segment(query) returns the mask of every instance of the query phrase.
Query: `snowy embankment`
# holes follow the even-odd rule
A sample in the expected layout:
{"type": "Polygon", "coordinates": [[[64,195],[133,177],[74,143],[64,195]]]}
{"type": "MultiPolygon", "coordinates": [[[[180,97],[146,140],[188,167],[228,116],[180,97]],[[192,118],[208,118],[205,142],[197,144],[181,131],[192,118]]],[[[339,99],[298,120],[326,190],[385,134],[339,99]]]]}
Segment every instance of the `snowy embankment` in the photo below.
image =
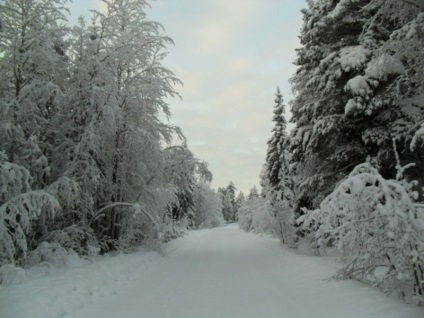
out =
{"type": "Polygon", "coordinates": [[[278,241],[243,232],[233,225],[211,230],[195,231],[166,245],[166,256],[161,256],[151,251],[100,259],[93,263],[53,271],[49,276],[29,278],[20,284],[0,287],[0,318],[27,318],[72,317],[76,318],[141,317],[233,317],[326,317],[351,317],[424,318],[424,310],[388,297],[373,288],[354,281],[337,281],[327,280],[335,271],[337,266],[331,258],[300,255],[282,246],[278,241]]]}

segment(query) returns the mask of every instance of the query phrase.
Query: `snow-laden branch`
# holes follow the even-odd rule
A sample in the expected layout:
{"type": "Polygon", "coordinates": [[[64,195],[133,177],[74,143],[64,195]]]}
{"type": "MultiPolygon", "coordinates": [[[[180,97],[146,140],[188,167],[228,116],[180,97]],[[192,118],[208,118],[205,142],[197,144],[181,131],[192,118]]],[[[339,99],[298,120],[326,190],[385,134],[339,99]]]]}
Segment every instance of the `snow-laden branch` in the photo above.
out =
{"type": "Polygon", "coordinates": [[[424,3],[419,1],[409,0],[403,0],[403,2],[417,7],[423,10],[424,10],[424,3]]]}
{"type": "Polygon", "coordinates": [[[158,225],[154,219],[148,212],[141,208],[141,206],[137,203],[118,202],[114,202],[98,210],[91,221],[91,223],[100,216],[104,214],[106,211],[115,207],[121,206],[125,206],[134,208],[136,212],[140,212],[147,216],[151,221],[154,225],[158,225]]]}

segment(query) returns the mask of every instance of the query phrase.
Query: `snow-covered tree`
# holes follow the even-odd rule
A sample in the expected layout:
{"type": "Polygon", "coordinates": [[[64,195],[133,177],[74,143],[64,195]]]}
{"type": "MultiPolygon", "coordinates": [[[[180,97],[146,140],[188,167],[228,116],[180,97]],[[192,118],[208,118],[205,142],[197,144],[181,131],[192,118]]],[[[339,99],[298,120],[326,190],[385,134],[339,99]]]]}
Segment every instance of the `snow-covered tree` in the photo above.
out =
{"type": "Polygon", "coordinates": [[[1,111],[0,116],[0,142],[10,162],[21,165],[28,169],[33,179],[33,188],[40,189],[46,184],[49,172],[48,157],[51,151],[53,141],[49,135],[51,120],[63,101],[62,79],[66,73],[66,60],[64,56],[63,37],[67,32],[62,22],[65,21],[64,8],[65,0],[47,0],[42,2],[33,0],[23,0],[21,1],[4,1],[0,6],[0,19],[2,23],[2,30],[0,40],[0,75],[2,79],[0,86],[1,111]]]}
{"type": "Polygon", "coordinates": [[[349,79],[355,75],[366,58],[366,50],[358,46],[360,34],[367,18],[360,9],[366,1],[357,1],[353,2],[320,0],[308,2],[309,6],[308,10],[303,10],[304,24],[301,33],[301,39],[302,47],[297,51],[298,57],[295,63],[299,67],[292,80],[292,86],[295,93],[295,99],[291,101],[292,120],[296,125],[289,138],[289,147],[292,154],[292,165],[297,177],[296,184],[295,213],[302,213],[298,207],[305,206],[309,207],[315,206],[330,192],[345,170],[364,160],[366,155],[362,145],[352,127],[345,122],[344,109],[347,99],[344,87],[349,79]]]}
{"type": "Polygon", "coordinates": [[[2,21],[2,29],[0,39],[0,75],[2,79],[0,86],[0,177],[1,181],[0,200],[0,243],[2,250],[0,263],[13,262],[23,265],[26,259],[27,251],[36,246],[40,237],[48,231],[53,219],[61,209],[57,199],[46,191],[45,187],[48,183],[50,173],[49,156],[52,152],[54,142],[50,135],[52,118],[63,101],[62,80],[66,71],[66,61],[63,50],[63,37],[66,33],[66,28],[61,24],[65,19],[63,6],[67,1],[57,0],[47,0],[42,2],[31,0],[5,1],[0,5],[0,21],[2,21]]]}
{"type": "Polygon", "coordinates": [[[240,191],[235,200],[236,205],[236,209],[238,210],[246,199],[244,193],[240,191]]]}
{"type": "MultiPolygon", "coordinates": [[[[104,201],[112,203],[124,202],[148,204],[149,210],[155,206],[149,206],[147,196],[151,195],[148,189],[164,179],[156,176],[164,169],[165,160],[161,145],[162,140],[169,141],[174,130],[172,127],[161,122],[158,117],[161,111],[169,116],[169,107],[164,101],[165,96],[176,96],[172,84],[178,82],[171,72],[162,66],[161,62],[165,56],[164,47],[172,41],[161,33],[161,26],[147,19],[144,9],[146,3],[142,1],[112,1],[105,1],[107,14],[95,13],[98,27],[93,37],[101,63],[101,72],[95,68],[93,70],[105,75],[98,79],[103,82],[101,88],[100,113],[102,117],[99,122],[96,115],[93,123],[95,131],[99,129],[102,139],[95,143],[100,148],[99,159],[102,163],[107,185],[104,189],[104,201]],[[153,174],[155,178],[148,183],[153,174]]],[[[122,229],[120,225],[125,219],[130,217],[126,207],[113,207],[106,214],[105,219],[99,219],[95,227],[102,228],[104,238],[116,240],[120,237],[122,229]]]]}
{"type": "Polygon", "coordinates": [[[229,185],[225,188],[219,188],[218,191],[221,194],[223,206],[223,213],[225,221],[229,223],[236,221],[237,206],[236,205],[236,197],[235,193],[237,189],[232,181],[230,181],[229,185]]]}
{"type": "Polygon", "coordinates": [[[169,105],[164,101],[169,97],[178,97],[174,85],[180,83],[173,73],[162,65],[167,46],[173,41],[165,35],[161,25],[148,19],[145,13],[146,2],[138,0],[104,0],[106,12],[93,11],[90,24],[80,18],[79,24],[71,29],[66,27],[64,13],[66,0],[24,0],[20,1],[5,1],[0,4],[0,19],[2,26],[0,40],[0,73],[3,80],[0,85],[0,243],[2,250],[0,263],[11,262],[24,264],[28,250],[35,250],[32,259],[40,259],[42,253],[72,249],[82,255],[86,255],[160,240],[161,234],[172,233],[176,224],[169,207],[178,209],[179,219],[186,217],[193,205],[193,192],[198,181],[210,181],[211,175],[206,163],[199,160],[184,146],[167,147],[177,136],[185,142],[181,129],[161,119],[170,117],[169,105]]]}
{"type": "Polygon", "coordinates": [[[293,188],[291,172],[289,168],[289,163],[290,155],[287,148],[288,145],[286,128],[287,122],[285,118],[285,107],[281,93],[278,87],[276,95],[273,120],[275,125],[272,131],[272,136],[268,142],[268,146],[265,164],[260,176],[262,189],[262,196],[266,198],[274,215],[276,226],[274,234],[280,238],[284,243],[288,243],[289,237],[292,238],[294,233],[293,224],[293,215],[291,204],[291,200],[293,200],[292,188],[293,188]]]}
{"type": "Polygon", "coordinates": [[[248,200],[251,199],[260,197],[258,189],[257,188],[255,184],[250,190],[248,195],[247,198],[248,200]]]}
{"type": "Polygon", "coordinates": [[[266,169],[265,176],[269,181],[269,186],[273,189],[279,190],[281,171],[283,165],[285,164],[285,143],[287,134],[286,129],[287,122],[285,118],[285,106],[283,102],[283,97],[278,86],[275,96],[274,115],[273,117],[274,127],[272,131],[272,137],[269,139],[265,166],[266,169]]]}
{"type": "Polygon", "coordinates": [[[313,244],[323,247],[337,245],[344,255],[345,267],[341,276],[369,279],[390,291],[399,291],[405,299],[411,296],[422,297],[423,261],[421,257],[422,217],[421,205],[423,177],[423,145],[420,141],[421,127],[424,115],[422,86],[423,72],[423,4],[419,1],[375,0],[337,0],[308,1],[309,8],[303,11],[304,23],[301,35],[302,48],[298,50],[297,71],[292,80],[295,98],[291,103],[295,127],[288,139],[291,156],[289,165],[293,180],[293,207],[296,218],[311,208],[306,216],[297,219],[304,231],[300,234],[312,237],[313,244]],[[400,168],[407,163],[413,163],[406,169],[400,168]],[[393,151],[393,139],[397,147],[398,151],[393,151]]]}
{"type": "Polygon", "coordinates": [[[415,75],[416,66],[423,57],[418,43],[422,42],[419,19],[420,12],[411,1],[381,1],[377,0],[339,1],[320,0],[309,2],[309,9],[304,11],[304,24],[301,35],[302,47],[298,51],[296,63],[299,67],[292,81],[296,97],[291,103],[295,127],[290,135],[289,143],[292,154],[291,166],[296,173],[295,190],[296,194],[295,207],[296,213],[302,214],[300,207],[316,207],[341,179],[358,164],[370,157],[385,178],[393,178],[395,159],[391,150],[392,138],[397,137],[403,140],[399,147],[402,162],[416,162],[417,166],[406,173],[422,175],[422,147],[415,154],[407,148],[413,131],[417,129],[422,120],[423,112],[418,100],[422,94],[417,82],[420,77],[415,75]],[[419,30],[410,34],[416,43],[409,46],[406,30],[419,30]]]}
{"type": "Polygon", "coordinates": [[[168,182],[176,189],[176,194],[177,200],[171,203],[169,208],[173,219],[176,220],[180,220],[184,218],[189,218],[192,222],[194,210],[194,190],[195,192],[197,182],[209,182],[212,180],[212,176],[207,167],[207,164],[195,158],[192,152],[188,149],[186,145],[181,146],[172,146],[165,148],[164,152],[166,153],[167,157],[165,170],[168,182]]]}
{"type": "Polygon", "coordinates": [[[276,221],[272,209],[267,200],[259,195],[255,187],[249,192],[253,195],[249,195],[247,198],[241,205],[237,212],[237,218],[240,228],[246,231],[251,231],[257,233],[263,233],[274,234],[274,232],[276,221]]]}

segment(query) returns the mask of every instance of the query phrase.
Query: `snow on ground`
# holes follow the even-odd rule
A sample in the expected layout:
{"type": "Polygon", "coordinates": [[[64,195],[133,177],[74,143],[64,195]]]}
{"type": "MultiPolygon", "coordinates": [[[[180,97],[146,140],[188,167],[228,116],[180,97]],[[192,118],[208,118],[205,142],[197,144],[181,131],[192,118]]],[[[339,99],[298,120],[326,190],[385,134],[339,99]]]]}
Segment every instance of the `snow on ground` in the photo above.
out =
{"type": "Polygon", "coordinates": [[[402,318],[424,318],[424,310],[389,297],[370,287],[355,281],[337,281],[327,280],[335,271],[337,267],[332,258],[301,255],[284,247],[276,240],[240,231],[235,225],[209,230],[195,231],[166,245],[166,256],[151,252],[143,252],[100,259],[92,263],[53,271],[49,276],[30,278],[19,284],[0,287],[0,318],[44,318],[57,317],[88,318],[199,317],[262,317],[308,317],[402,318]]]}

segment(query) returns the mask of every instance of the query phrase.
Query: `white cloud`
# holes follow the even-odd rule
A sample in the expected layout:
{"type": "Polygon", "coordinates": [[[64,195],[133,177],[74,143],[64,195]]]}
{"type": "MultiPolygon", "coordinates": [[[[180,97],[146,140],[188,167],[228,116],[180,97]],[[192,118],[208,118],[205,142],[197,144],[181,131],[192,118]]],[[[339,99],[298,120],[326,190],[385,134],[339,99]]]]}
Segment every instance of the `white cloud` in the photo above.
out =
{"type": "Polygon", "coordinates": [[[210,0],[205,2],[208,12],[202,17],[200,25],[197,25],[195,30],[195,50],[199,50],[203,54],[215,55],[216,52],[228,51],[232,45],[236,44],[241,33],[250,25],[253,19],[258,19],[261,15],[265,13],[269,5],[269,1],[247,0],[210,0]]]}
{"type": "Polygon", "coordinates": [[[271,135],[275,88],[279,84],[287,102],[290,98],[290,88],[288,81],[296,69],[292,64],[295,57],[294,49],[299,46],[298,33],[302,22],[299,7],[304,5],[304,0],[179,0],[178,7],[173,0],[156,0],[152,5],[151,18],[164,24],[168,34],[175,40],[176,46],[171,49],[169,58],[166,63],[184,83],[184,87],[178,89],[184,98],[182,102],[176,101],[170,102],[174,115],[172,121],[181,127],[188,138],[189,146],[196,156],[209,162],[209,166],[214,175],[213,187],[226,186],[231,179],[241,191],[247,192],[253,185],[259,183],[259,174],[265,159],[267,142],[271,135]]]}

